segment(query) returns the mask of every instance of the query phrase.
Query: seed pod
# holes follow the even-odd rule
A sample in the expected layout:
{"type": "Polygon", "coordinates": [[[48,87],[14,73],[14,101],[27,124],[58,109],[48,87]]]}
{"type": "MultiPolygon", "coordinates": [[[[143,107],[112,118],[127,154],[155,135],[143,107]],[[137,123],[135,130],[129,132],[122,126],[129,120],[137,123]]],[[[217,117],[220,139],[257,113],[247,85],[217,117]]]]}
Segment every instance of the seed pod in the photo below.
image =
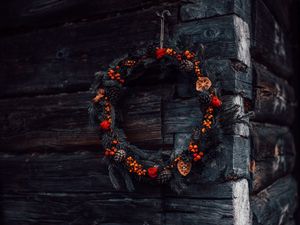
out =
{"type": "Polygon", "coordinates": [[[164,169],[159,175],[157,179],[159,183],[163,184],[170,180],[172,175],[171,171],[168,169],[164,169]]]}
{"type": "Polygon", "coordinates": [[[201,91],[203,92],[198,92],[198,99],[200,103],[200,104],[204,105],[208,105],[211,101],[211,99],[210,94],[206,91],[201,91]]]}
{"type": "Polygon", "coordinates": [[[114,160],[117,162],[121,162],[126,158],[126,154],[125,150],[121,149],[117,150],[117,151],[114,156],[114,160]]]}
{"type": "Polygon", "coordinates": [[[194,67],[194,66],[193,62],[192,62],[188,60],[185,59],[181,61],[179,65],[179,69],[183,72],[189,72],[193,71],[194,67]]]}

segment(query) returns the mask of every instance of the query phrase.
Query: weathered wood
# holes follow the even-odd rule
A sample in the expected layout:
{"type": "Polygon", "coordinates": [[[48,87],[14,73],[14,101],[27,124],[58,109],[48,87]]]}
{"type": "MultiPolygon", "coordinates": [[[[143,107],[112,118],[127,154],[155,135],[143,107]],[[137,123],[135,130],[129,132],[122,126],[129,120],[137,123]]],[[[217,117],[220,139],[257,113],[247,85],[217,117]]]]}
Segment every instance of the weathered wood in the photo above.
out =
{"type": "Polygon", "coordinates": [[[162,113],[162,95],[163,89],[161,85],[157,86],[151,86],[140,88],[136,87],[131,89],[132,94],[127,97],[125,97],[123,107],[118,106],[122,108],[123,119],[122,126],[126,133],[127,138],[128,136],[128,141],[141,147],[157,149],[162,148],[163,142],[163,138],[162,131],[163,127],[161,115],[162,113]]]}
{"type": "MultiPolygon", "coordinates": [[[[49,29],[2,39],[0,58],[2,62],[0,66],[1,73],[6,74],[1,79],[1,96],[33,95],[43,93],[72,92],[76,90],[87,90],[93,78],[93,73],[99,69],[99,63],[104,70],[109,62],[115,58],[129,51],[135,44],[140,46],[150,39],[155,40],[159,29],[157,19],[151,10],[144,10],[144,11],[118,17],[113,19],[88,23],[72,24],[64,27],[49,29]],[[143,17],[152,18],[154,22],[145,24],[146,20],[138,19],[143,17]],[[37,53],[32,46],[43,46],[37,53]],[[108,43],[108,40],[114,42],[113,50],[108,43]],[[137,29],[141,35],[136,35],[137,29]],[[43,74],[43,79],[40,79],[40,74],[43,74]],[[127,22],[134,21],[134,24],[127,22]],[[103,34],[104,29],[106,31],[104,36],[103,34]],[[122,33],[122,38],[118,35],[122,33]],[[126,40],[131,40],[129,44],[126,40]],[[123,21],[121,25],[119,21],[123,21]],[[18,79],[14,79],[17,75],[18,79]]],[[[214,19],[196,24],[200,28],[195,30],[202,35],[196,35],[201,40],[196,40],[207,46],[207,56],[220,56],[226,58],[236,58],[249,65],[250,59],[247,43],[249,33],[246,25],[242,20],[235,16],[225,16],[224,20],[220,18],[214,19]]],[[[173,33],[189,34],[191,31],[174,28],[173,33]]],[[[194,29],[194,22],[185,24],[185,27],[194,29]]],[[[170,24],[175,23],[175,17],[170,24]]],[[[177,11],[173,11],[173,16],[177,11]]]]}
{"type": "Polygon", "coordinates": [[[286,81],[282,79],[277,77],[273,74],[267,70],[267,68],[257,63],[254,63],[254,67],[256,75],[255,88],[255,94],[256,96],[254,106],[255,117],[253,119],[257,121],[265,122],[269,122],[286,125],[290,125],[293,123],[295,116],[295,95],[293,87],[286,81]]]}
{"type": "Polygon", "coordinates": [[[4,207],[2,211],[2,224],[8,225],[23,224],[49,224],[53,225],[60,224],[73,224],[77,225],[88,224],[96,224],[115,225],[120,224],[124,225],[145,224],[145,223],[158,225],[162,224],[162,204],[161,199],[150,197],[140,197],[138,198],[122,194],[113,196],[98,192],[89,194],[67,193],[32,193],[6,194],[2,195],[1,204],[4,207]]]}
{"type": "Polygon", "coordinates": [[[95,131],[89,126],[89,122],[87,108],[92,95],[86,92],[81,93],[69,94],[64,94],[48,96],[40,96],[32,98],[22,98],[1,100],[1,122],[2,126],[1,133],[1,143],[2,151],[18,151],[29,150],[33,151],[56,150],[66,150],[95,149],[99,148],[99,140],[95,131]]]}
{"type": "Polygon", "coordinates": [[[0,9],[1,21],[6,21],[5,23],[1,23],[0,29],[12,32],[17,29],[35,29],[45,27],[54,26],[58,24],[85,21],[89,21],[101,18],[127,13],[134,10],[137,11],[138,9],[147,8],[174,1],[170,0],[166,1],[162,0],[158,1],[144,0],[137,0],[125,1],[119,0],[87,2],[83,0],[67,1],[68,0],[58,1],[51,1],[47,0],[37,1],[32,0],[28,1],[19,1],[11,0],[13,1],[3,2],[0,9]]]}
{"type": "Polygon", "coordinates": [[[294,140],[292,135],[288,128],[265,124],[252,123],[252,136],[253,142],[252,157],[254,161],[252,161],[252,167],[251,169],[253,178],[252,185],[252,191],[256,192],[261,190],[272,183],[279,178],[284,176],[287,174],[292,172],[295,162],[295,151],[294,140]]]}
{"type": "Polygon", "coordinates": [[[163,117],[162,119],[164,124],[164,128],[163,132],[166,133],[183,133],[188,132],[192,133],[193,129],[193,128],[197,126],[201,120],[202,116],[202,114],[200,110],[200,106],[199,102],[197,98],[193,98],[182,101],[181,99],[175,99],[164,103],[164,110],[163,117]]]}
{"type": "Polygon", "coordinates": [[[297,185],[295,180],[291,176],[287,176],[278,180],[270,186],[260,192],[256,195],[251,197],[251,206],[253,213],[253,224],[258,225],[286,224],[293,216],[296,209],[297,201],[297,185]]]}
{"type": "MultiPolygon", "coordinates": [[[[113,60],[126,54],[135,48],[144,47],[150,41],[159,40],[159,30],[160,22],[154,11],[161,11],[164,7],[160,6],[149,9],[134,12],[104,20],[96,20],[91,22],[87,22],[68,24],[64,26],[45,29],[17,35],[10,37],[1,38],[0,43],[0,73],[4,75],[0,79],[0,96],[17,96],[58,93],[63,92],[86,91],[88,90],[93,79],[93,73],[101,69],[108,69],[108,64],[113,60]]],[[[168,28],[177,21],[177,14],[175,5],[171,5],[167,8],[172,12],[173,17],[168,17],[168,28]]]]}
{"type": "Polygon", "coordinates": [[[290,44],[288,39],[287,39],[286,35],[277,22],[262,0],[256,0],[254,6],[254,16],[252,42],[252,46],[251,51],[252,55],[256,60],[261,62],[265,65],[271,70],[284,77],[289,77],[292,73],[292,57],[290,49],[290,44]]]}
{"type": "Polygon", "coordinates": [[[245,98],[252,99],[252,73],[251,68],[249,68],[241,62],[234,60],[208,59],[205,63],[205,70],[209,76],[213,78],[214,86],[221,92],[228,94],[239,94],[245,98]]]}
{"type": "Polygon", "coordinates": [[[212,158],[208,160],[203,168],[194,167],[190,175],[190,180],[197,183],[203,184],[208,183],[223,182],[227,180],[235,180],[245,178],[249,178],[249,170],[248,170],[250,150],[250,144],[248,139],[237,135],[226,135],[222,138],[222,142],[218,148],[214,150],[212,158]]]}
{"type": "Polygon", "coordinates": [[[137,192],[129,193],[113,190],[99,158],[96,153],[81,153],[73,155],[51,154],[51,157],[44,155],[30,155],[23,163],[15,161],[22,156],[1,155],[4,159],[1,164],[1,181],[5,180],[1,203],[5,208],[3,212],[4,218],[3,224],[18,224],[21,220],[23,224],[29,224],[37,221],[41,224],[62,224],[67,222],[76,224],[97,222],[103,224],[140,224],[142,220],[151,224],[183,224],[179,221],[189,221],[193,218],[192,225],[200,221],[205,224],[212,224],[221,218],[225,219],[223,224],[247,224],[249,217],[249,201],[245,201],[248,197],[248,184],[246,180],[234,181],[211,185],[205,185],[193,184],[185,190],[182,196],[178,196],[174,193],[168,191],[161,193],[160,186],[138,185],[137,192]],[[132,210],[135,214],[128,216],[132,210]],[[239,223],[233,221],[243,221],[239,223]]]}
{"type": "Polygon", "coordinates": [[[250,66],[250,55],[249,51],[250,41],[250,37],[248,24],[246,23],[240,18],[234,15],[225,16],[190,22],[180,24],[176,27],[176,31],[175,36],[179,39],[188,39],[190,43],[202,44],[206,47],[205,54],[208,58],[215,57],[228,59],[229,58],[238,60],[245,64],[246,66],[250,66]]]}
{"type": "Polygon", "coordinates": [[[180,17],[182,21],[187,21],[206,18],[209,17],[219,16],[231,14],[236,14],[240,17],[244,19],[248,23],[250,23],[250,8],[251,8],[249,0],[242,1],[236,0],[223,0],[219,1],[201,0],[194,0],[192,1],[186,1],[187,3],[182,6],[180,10],[180,17]]]}
{"type": "Polygon", "coordinates": [[[280,24],[283,29],[283,30],[288,31],[291,29],[292,21],[291,23],[291,18],[288,16],[286,15],[290,15],[290,13],[294,4],[292,4],[296,1],[290,0],[279,0],[275,1],[269,0],[263,0],[264,2],[276,19],[280,24]]]}
{"type": "MultiPolygon", "coordinates": [[[[107,165],[104,164],[102,159],[103,154],[100,150],[93,152],[84,152],[84,151],[69,153],[51,153],[11,154],[1,153],[1,178],[3,182],[2,191],[7,193],[30,192],[45,192],[68,193],[91,193],[95,192],[111,194],[112,196],[115,191],[109,179],[108,174],[107,165]]],[[[152,197],[160,197],[160,192],[159,187],[148,190],[147,186],[140,185],[134,193],[146,194],[147,191],[152,197]]],[[[121,192],[126,193],[124,183],[121,192]]]]}
{"type": "MultiPolygon", "coordinates": [[[[229,196],[225,191],[220,197],[220,189],[216,195],[222,199],[216,199],[212,196],[213,199],[207,198],[203,200],[198,201],[193,198],[191,199],[165,198],[166,220],[166,224],[189,224],[193,225],[200,224],[206,224],[213,225],[218,224],[222,219],[222,224],[229,224],[250,225],[250,208],[249,201],[248,184],[246,180],[238,180],[240,181],[230,183],[234,185],[230,188],[229,196]]],[[[215,188],[212,186],[213,190],[215,188]]],[[[208,192],[212,192],[207,190],[208,192]]]]}
{"type": "MultiPolygon", "coordinates": [[[[99,151],[95,152],[56,153],[43,153],[13,154],[3,153],[1,156],[1,178],[6,181],[2,186],[2,190],[8,192],[76,192],[93,192],[97,191],[106,192],[111,192],[112,187],[107,177],[106,166],[102,164],[103,153],[99,151]]],[[[247,177],[248,173],[247,153],[245,153],[249,147],[245,139],[234,136],[226,136],[222,150],[214,159],[206,163],[204,168],[200,169],[195,167],[191,174],[191,179],[202,184],[209,183],[222,182],[229,180],[247,177]]],[[[154,194],[151,190],[149,193],[154,194]]]]}

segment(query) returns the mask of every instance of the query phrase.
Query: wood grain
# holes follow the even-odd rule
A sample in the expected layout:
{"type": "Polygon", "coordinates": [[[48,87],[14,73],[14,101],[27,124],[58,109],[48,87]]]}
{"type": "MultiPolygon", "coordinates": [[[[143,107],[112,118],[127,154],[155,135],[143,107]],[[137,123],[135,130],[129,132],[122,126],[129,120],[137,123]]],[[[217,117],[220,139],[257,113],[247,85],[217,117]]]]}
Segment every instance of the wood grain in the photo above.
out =
{"type": "Polygon", "coordinates": [[[182,21],[186,21],[202,19],[204,18],[231,14],[235,14],[244,19],[248,23],[250,23],[250,1],[248,0],[245,1],[231,0],[212,1],[208,0],[195,0],[187,3],[182,6],[180,10],[180,17],[182,21]]]}
{"type": "MultiPolygon", "coordinates": [[[[136,48],[144,47],[151,41],[159,40],[159,29],[160,22],[154,11],[160,11],[164,8],[161,6],[149,9],[136,11],[124,15],[120,15],[109,19],[69,24],[63,26],[33,31],[33,32],[19,34],[11,37],[2,37],[0,43],[0,70],[3,75],[0,79],[0,96],[29,96],[41,94],[52,94],[64,92],[87,91],[89,88],[94,77],[94,73],[102,69],[107,70],[111,62],[117,58],[125,55],[136,48]]],[[[172,17],[168,18],[168,26],[171,27],[177,21],[176,14],[177,9],[174,5],[170,5],[169,9],[172,13],[172,17]]]]}
{"type": "Polygon", "coordinates": [[[272,73],[267,70],[267,68],[258,63],[254,63],[255,75],[256,79],[255,84],[255,96],[254,111],[255,115],[254,120],[262,122],[269,122],[277,124],[287,125],[291,125],[294,121],[295,117],[295,111],[296,103],[294,90],[290,84],[285,80],[277,77],[272,73]]]}
{"type": "Polygon", "coordinates": [[[253,29],[252,42],[251,52],[254,59],[261,62],[269,68],[269,69],[286,78],[291,76],[293,72],[292,69],[291,49],[290,48],[291,45],[285,33],[280,26],[262,0],[256,0],[254,6],[254,14],[253,16],[254,20],[252,28],[253,29]]]}
{"type": "Polygon", "coordinates": [[[252,156],[254,165],[253,166],[252,177],[253,175],[252,187],[252,191],[256,192],[268,186],[281,177],[285,176],[286,174],[291,173],[294,167],[295,161],[295,148],[294,143],[293,136],[290,131],[287,127],[283,127],[272,125],[256,123],[252,123],[252,133],[253,145],[252,156]]]}
{"type": "Polygon", "coordinates": [[[290,176],[286,176],[286,177],[279,179],[271,185],[257,194],[257,195],[251,197],[251,204],[253,212],[253,224],[258,225],[289,224],[290,221],[296,209],[297,201],[296,202],[297,194],[297,185],[295,180],[290,176]]]}
{"type": "Polygon", "coordinates": [[[246,65],[246,66],[250,66],[250,51],[249,53],[250,40],[249,25],[240,18],[234,15],[228,15],[230,16],[225,16],[203,20],[188,22],[178,25],[175,29],[178,31],[175,34],[176,38],[180,40],[182,38],[189,40],[190,43],[203,44],[205,47],[205,56],[208,58],[216,57],[220,59],[235,59],[240,61],[246,65]]]}
{"type": "Polygon", "coordinates": [[[59,0],[52,1],[46,0],[38,1],[34,0],[26,1],[19,1],[14,0],[3,3],[0,12],[1,12],[1,19],[6,19],[6,23],[1,23],[0,29],[12,32],[17,29],[25,30],[32,29],[42,28],[61,25],[68,23],[85,21],[89,21],[101,18],[105,18],[127,13],[132,11],[136,11],[140,9],[154,7],[160,4],[167,4],[177,1],[167,0],[168,1],[160,0],[156,1],[144,0],[140,1],[138,0],[124,1],[120,0],[102,1],[93,1],[87,2],[83,0],[67,1],[68,0],[58,1],[59,0]]]}

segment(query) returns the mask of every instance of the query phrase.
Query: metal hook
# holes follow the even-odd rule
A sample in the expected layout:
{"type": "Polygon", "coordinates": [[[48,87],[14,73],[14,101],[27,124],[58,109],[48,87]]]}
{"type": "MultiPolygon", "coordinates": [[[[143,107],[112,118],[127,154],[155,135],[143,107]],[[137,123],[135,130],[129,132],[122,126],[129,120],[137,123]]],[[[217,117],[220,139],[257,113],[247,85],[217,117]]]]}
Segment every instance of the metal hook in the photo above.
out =
{"type": "Polygon", "coordinates": [[[164,38],[164,25],[165,15],[167,16],[171,16],[171,14],[169,10],[163,10],[161,13],[157,12],[156,11],[157,16],[159,16],[161,20],[160,38],[160,48],[163,48],[164,38]]]}

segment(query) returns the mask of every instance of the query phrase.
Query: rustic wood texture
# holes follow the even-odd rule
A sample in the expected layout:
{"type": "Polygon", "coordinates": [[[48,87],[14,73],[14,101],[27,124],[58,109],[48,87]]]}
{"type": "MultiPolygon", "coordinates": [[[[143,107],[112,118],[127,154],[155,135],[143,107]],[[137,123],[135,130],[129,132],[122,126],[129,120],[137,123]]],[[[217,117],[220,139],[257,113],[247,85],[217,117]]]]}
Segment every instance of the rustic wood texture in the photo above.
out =
{"type": "Polygon", "coordinates": [[[248,67],[240,61],[232,59],[232,60],[208,59],[205,63],[204,67],[206,72],[207,72],[208,76],[212,77],[215,87],[219,89],[221,93],[222,92],[228,94],[238,94],[245,98],[252,99],[252,79],[253,81],[251,68],[248,67]]]}
{"type": "Polygon", "coordinates": [[[296,209],[297,201],[296,203],[297,195],[297,185],[295,180],[291,176],[287,176],[278,180],[270,186],[260,192],[256,195],[251,197],[251,205],[253,213],[253,224],[258,225],[288,224],[294,224],[291,222],[294,213],[296,209]]]}
{"type": "Polygon", "coordinates": [[[98,149],[99,143],[95,130],[89,127],[88,113],[87,108],[92,95],[87,92],[78,93],[41,96],[1,100],[1,122],[2,126],[1,133],[1,151],[25,151],[66,150],[68,149],[73,151],[76,150],[98,149]]]}
{"type": "MultiPolygon", "coordinates": [[[[30,224],[57,224],[152,225],[208,224],[249,225],[294,224],[293,215],[296,205],[296,183],[290,175],[295,163],[295,145],[289,126],[293,124],[295,105],[295,93],[286,79],[292,76],[290,44],[285,31],[290,29],[290,20],[282,16],[292,4],[289,0],[281,7],[283,1],[255,0],[199,0],[183,1],[173,0],[139,1],[133,0],[91,1],[41,0],[17,1],[4,1],[0,9],[1,29],[4,34],[0,39],[0,121],[2,125],[0,135],[1,224],[7,225],[30,224]],[[160,21],[154,12],[169,9],[173,15],[167,18],[166,36],[188,44],[205,45],[205,71],[216,86],[225,108],[239,107],[233,117],[240,121],[224,131],[219,146],[209,154],[205,166],[195,166],[187,178],[188,188],[179,196],[164,185],[148,185],[136,182],[136,192],[128,193],[123,182],[119,191],[114,190],[109,180],[107,167],[101,159],[103,155],[95,130],[89,126],[87,106],[92,96],[89,90],[94,72],[107,69],[111,61],[147,44],[151,41],[159,39],[160,21]],[[250,122],[246,114],[254,112],[250,122]]],[[[192,128],[200,122],[202,116],[196,96],[192,79],[178,72],[162,73],[153,69],[143,78],[131,84],[125,98],[120,102],[121,114],[120,124],[132,144],[155,151],[162,149],[167,153],[174,148],[177,153],[187,147],[192,128]]]]}
{"type": "Polygon", "coordinates": [[[176,31],[176,38],[180,39],[182,35],[186,38],[192,43],[196,43],[205,45],[206,49],[205,54],[207,58],[215,57],[228,59],[229,58],[238,60],[245,64],[246,66],[250,66],[250,53],[249,55],[250,37],[249,28],[248,24],[238,17],[234,15],[229,15],[220,17],[183,23],[175,27],[176,31]]]}
{"type": "MultiPolygon", "coordinates": [[[[90,22],[75,23],[16,35],[12,37],[5,37],[1,38],[0,45],[2,50],[0,54],[0,70],[2,75],[0,82],[1,87],[0,96],[22,96],[26,95],[30,96],[40,94],[52,94],[64,92],[84,91],[88,90],[94,78],[93,74],[101,69],[107,69],[109,63],[113,60],[126,54],[136,48],[144,46],[148,41],[159,40],[159,20],[154,11],[160,11],[165,7],[161,6],[159,7],[137,11],[103,20],[97,20],[90,22]]],[[[169,9],[172,13],[172,17],[168,19],[170,28],[177,20],[177,14],[175,5],[170,5],[169,9]]]]}
{"type": "MultiPolygon", "coordinates": [[[[108,193],[73,194],[75,193],[29,193],[7,194],[3,196],[2,201],[7,207],[4,211],[4,224],[9,220],[9,224],[30,224],[38,222],[40,224],[65,224],[66,221],[71,224],[82,224],[83,222],[91,224],[142,224],[146,223],[151,224],[182,224],[182,222],[191,222],[188,224],[195,224],[202,222],[209,224],[213,224],[222,218],[225,224],[233,224],[232,212],[234,203],[232,200],[232,196],[240,200],[245,197],[239,194],[236,187],[246,189],[245,180],[236,182],[226,183],[221,186],[216,187],[204,188],[206,194],[213,197],[210,199],[202,199],[201,195],[204,191],[199,191],[200,197],[196,198],[191,203],[191,199],[183,198],[169,198],[163,202],[159,198],[134,195],[115,194],[113,201],[108,193]],[[222,196],[213,196],[213,193],[222,193],[222,196]],[[203,210],[202,214],[195,214],[198,210],[203,210]],[[190,204],[190,211],[185,207],[190,204]],[[132,211],[136,212],[132,216],[132,211]],[[191,216],[193,212],[196,216],[191,216]]],[[[249,209],[249,207],[246,203],[245,207],[249,209]]],[[[247,224],[246,221],[240,225],[247,224]]]]}
{"type": "Polygon", "coordinates": [[[153,7],[169,3],[176,2],[171,0],[160,0],[156,1],[146,0],[137,0],[125,1],[121,0],[101,1],[91,1],[87,2],[83,0],[69,1],[66,0],[62,1],[52,1],[46,0],[38,1],[34,0],[26,1],[19,1],[14,0],[3,3],[0,10],[1,14],[1,20],[5,18],[6,23],[1,24],[0,29],[11,31],[16,28],[25,30],[53,26],[60,24],[93,20],[127,13],[131,11],[135,11],[140,9],[153,7]]]}
{"type": "Polygon", "coordinates": [[[287,127],[277,126],[273,125],[256,123],[252,123],[252,138],[253,140],[252,161],[253,159],[251,168],[253,181],[252,182],[252,191],[257,192],[261,190],[271,184],[279,178],[284,176],[289,173],[291,173],[294,167],[295,161],[295,156],[296,152],[294,144],[293,136],[290,131],[287,127]]]}
{"type": "Polygon", "coordinates": [[[290,15],[291,9],[294,5],[292,4],[296,1],[290,0],[279,0],[275,1],[269,0],[263,0],[264,2],[270,10],[273,15],[280,24],[284,31],[290,31],[291,29],[292,22],[290,17],[286,15],[290,15]]]}
{"type": "MultiPolygon", "coordinates": [[[[109,20],[94,21],[89,23],[72,24],[64,27],[46,29],[38,32],[18,35],[12,38],[2,38],[0,46],[2,50],[1,52],[2,64],[0,64],[0,71],[5,75],[1,77],[1,96],[13,96],[43,94],[49,94],[61,92],[72,92],[76,90],[87,91],[93,79],[93,73],[101,68],[105,69],[111,60],[124,54],[133,48],[145,44],[145,40],[158,40],[158,35],[159,25],[152,9],[116,17],[109,20]],[[37,53],[32,46],[44,46],[37,53]],[[145,24],[144,17],[153,18],[149,20],[154,22],[145,24]],[[113,49],[107,42],[108,40],[114,43],[113,49]],[[136,35],[137,30],[142,35],[136,35]],[[40,79],[40,74],[43,74],[43,79],[40,79]],[[128,23],[128,21],[134,21],[134,23],[128,23]],[[103,30],[107,30],[104,34],[103,35],[103,30]],[[60,35],[54,37],[56,33],[60,35]],[[122,33],[122,38],[118,35],[122,33]],[[119,21],[123,21],[121,25],[119,21]]],[[[206,45],[206,53],[208,57],[217,56],[221,56],[239,60],[249,66],[250,61],[247,42],[249,34],[246,24],[236,16],[228,16],[223,19],[220,18],[200,23],[196,22],[198,35],[196,41],[206,45]]],[[[176,26],[172,29],[174,33],[189,34],[188,30],[176,26]]],[[[176,22],[176,17],[171,17],[169,26],[176,22]]],[[[194,29],[194,22],[189,25],[185,23],[185,27],[194,29]]],[[[171,14],[176,15],[176,10],[173,9],[171,14]]]]}
{"type": "Polygon", "coordinates": [[[256,99],[255,97],[254,110],[255,114],[254,120],[265,122],[269,122],[277,124],[287,125],[291,125],[294,121],[295,117],[295,113],[296,103],[294,90],[290,84],[287,81],[276,76],[272,73],[267,70],[267,68],[258,63],[254,63],[255,75],[256,79],[254,83],[255,91],[256,99]]]}
{"type": "Polygon", "coordinates": [[[182,21],[187,21],[206,18],[209,17],[220,16],[230,14],[236,14],[242,18],[248,23],[250,23],[250,12],[251,2],[248,0],[243,1],[233,0],[210,1],[208,0],[194,0],[192,1],[186,1],[180,9],[180,17],[182,21]]]}
{"type": "Polygon", "coordinates": [[[293,74],[292,65],[292,55],[290,47],[290,43],[285,33],[280,26],[262,0],[256,0],[253,9],[254,9],[253,16],[254,20],[252,28],[253,32],[252,39],[252,44],[251,51],[252,55],[256,60],[261,62],[269,68],[284,77],[289,77],[293,74]]]}

